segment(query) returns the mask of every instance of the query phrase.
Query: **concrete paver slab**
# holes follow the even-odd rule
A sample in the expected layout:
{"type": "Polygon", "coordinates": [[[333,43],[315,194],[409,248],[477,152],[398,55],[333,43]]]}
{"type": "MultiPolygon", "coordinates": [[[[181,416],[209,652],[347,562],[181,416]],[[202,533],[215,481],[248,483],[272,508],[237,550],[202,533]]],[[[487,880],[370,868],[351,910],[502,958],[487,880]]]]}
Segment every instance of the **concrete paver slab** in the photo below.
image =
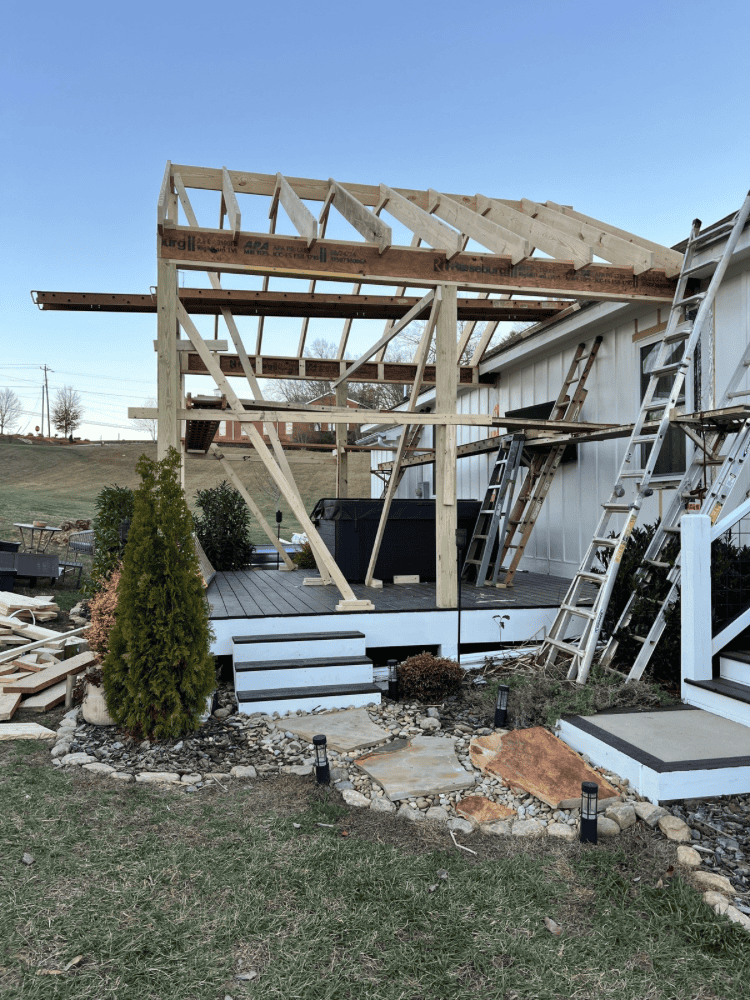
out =
{"type": "Polygon", "coordinates": [[[299,717],[288,717],[279,721],[278,726],[310,742],[317,733],[327,736],[327,747],[338,752],[346,752],[385,743],[391,735],[386,730],[372,722],[365,708],[356,708],[346,711],[335,712],[299,717]]]}
{"type": "Polygon", "coordinates": [[[635,712],[611,714],[597,714],[586,718],[586,721],[665,762],[688,760],[706,760],[750,756],[750,728],[708,712],[695,710],[635,712]]]}
{"type": "Polygon", "coordinates": [[[5,723],[0,726],[0,740],[31,739],[43,739],[54,740],[57,735],[55,732],[35,723],[5,723]]]}
{"type": "Polygon", "coordinates": [[[416,736],[404,747],[392,750],[390,745],[357,760],[356,764],[382,786],[387,796],[393,801],[425,795],[445,793],[475,786],[475,778],[461,766],[456,756],[454,745],[451,740],[425,736],[416,736]]]}
{"type": "Polygon", "coordinates": [[[499,733],[472,739],[470,745],[470,757],[474,766],[487,773],[498,775],[511,788],[525,790],[555,809],[564,799],[580,798],[582,781],[593,781],[599,784],[599,800],[618,796],[618,792],[564,743],[541,726],[528,729],[499,733]]]}

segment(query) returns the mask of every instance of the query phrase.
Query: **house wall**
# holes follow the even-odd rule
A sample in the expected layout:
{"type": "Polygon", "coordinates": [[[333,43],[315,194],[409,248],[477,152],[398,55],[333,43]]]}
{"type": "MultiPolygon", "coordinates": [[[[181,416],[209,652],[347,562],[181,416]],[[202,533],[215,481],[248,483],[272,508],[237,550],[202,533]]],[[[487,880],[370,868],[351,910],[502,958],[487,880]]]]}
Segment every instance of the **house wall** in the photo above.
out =
{"type": "MultiPolygon", "coordinates": [[[[596,335],[604,338],[587,382],[588,393],[580,418],[587,422],[630,423],[635,420],[640,404],[640,348],[659,340],[661,326],[668,318],[670,308],[638,304],[613,305],[601,303],[586,308],[484,364],[481,371],[494,371],[498,379],[496,387],[475,387],[460,393],[459,412],[501,412],[553,400],[558,394],[578,344],[584,340],[589,347],[596,335]]],[[[602,503],[609,499],[626,448],[627,438],[578,445],[578,461],[560,466],[526,550],[520,569],[573,577],[598,524],[602,503]]],[[[733,264],[725,277],[715,301],[713,322],[704,330],[699,384],[695,387],[692,375],[686,381],[686,406],[688,410],[716,407],[750,337],[750,240],[746,234],[733,264]]],[[[494,460],[494,453],[458,460],[458,497],[482,499],[494,460]]],[[[651,483],[655,494],[644,503],[640,526],[654,522],[673,495],[656,477],[651,483]]],[[[434,483],[432,466],[407,469],[397,495],[414,498],[418,482],[426,478],[434,483]]],[[[727,512],[744,500],[750,483],[750,469],[742,474],[727,507],[727,512]]],[[[458,428],[459,444],[487,436],[487,428],[458,428]]],[[[393,453],[375,452],[373,463],[390,460],[393,453]]],[[[378,496],[383,483],[373,476],[373,495],[378,496]]],[[[750,395],[733,401],[750,405],[750,395]]],[[[428,447],[430,430],[426,430],[422,442],[428,447]]],[[[750,388],[750,380],[746,377],[740,388],[750,388]]],[[[705,255],[716,256],[716,247],[705,255]]],[[[693,447],[688,443],[688,462],[693,447]]]]}

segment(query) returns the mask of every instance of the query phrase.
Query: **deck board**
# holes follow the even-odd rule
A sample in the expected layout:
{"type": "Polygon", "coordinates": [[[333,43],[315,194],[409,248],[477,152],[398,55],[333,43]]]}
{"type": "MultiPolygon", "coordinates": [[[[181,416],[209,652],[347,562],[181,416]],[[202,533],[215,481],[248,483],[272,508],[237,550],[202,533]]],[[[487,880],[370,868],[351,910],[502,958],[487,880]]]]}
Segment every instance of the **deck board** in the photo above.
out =
{"type": "MultiPolygon", "coordinates": [[[[303,579],[315,573],[283,572],[272,569],[218,573],[208,590],[213,619],[296,616],[330,614],[334,611],[341,597],[335,586],[304,587],[303,579]]],[[[536,573],[520,573],[515,576],[514,586],[508,589],[478,588],[466,583],[462,588],[462,610],[492,610],[499,612],[523,608],[559,607],[570,584],[570,579],[536,573]]],[[[410,612],[437,609],[435,582],[407,585],[384,584],[383,590],[368,588],[361,584],[351,584],[357,598],[372,600],[376,612],[410,612]]],[[[596,589],[590,586],[590,596],[594,595],[596,589]]]]}

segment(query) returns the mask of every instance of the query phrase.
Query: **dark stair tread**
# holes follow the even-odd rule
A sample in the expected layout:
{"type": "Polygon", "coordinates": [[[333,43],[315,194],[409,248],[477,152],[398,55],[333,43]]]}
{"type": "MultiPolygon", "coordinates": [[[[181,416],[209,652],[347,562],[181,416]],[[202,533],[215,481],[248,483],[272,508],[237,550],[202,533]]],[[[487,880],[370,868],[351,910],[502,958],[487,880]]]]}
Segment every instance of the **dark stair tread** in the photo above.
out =
{"type": "Polygon", "coordinates": [[[750,664],[750,652],[743,650],[724,650],[721,654],[722,657],[735,660],[744,663],[750,664]]]}
{"type": "Polygon", "coordinates": [[[319,640],[328,641],[339,639],[359,638],[366,639],[365,634],[359,631],[335,631],[333,632],[299,633],[283,634],[238,636],[231,637],[234,644],[251,644],[256,643],[302,641],[306,642],[319,640]]]}
{"type": "Polygon", "coordinates": [[[731,699],[745,703],[750,705],[750,687],[736,682],[724,679],[708,680],[694,680],[685,678],[685,683],[706,690],[722,695],[731,699]]]}
{"type": "Polygon", "coordinates": [[[237,690],[236,696],[239,703],[250,703],[264,701],[276,701],[296,699],[326,697],[341,695],[368,694],[382,694],[381,690],[376,684],[351,684],[349,685],[335,685],[298,688],[284,688],[261,691],[247,691],[237,690]]]}
{"type": "Polygon", "coordinates": [[[346,656],[342,657],[316,658],[286,660],[274,660],[243,662],[235,662],[235,673],[251,673],[255,671],[308,668],[367,665],[372,665],[372,660],[365,656],[346,656]]]}

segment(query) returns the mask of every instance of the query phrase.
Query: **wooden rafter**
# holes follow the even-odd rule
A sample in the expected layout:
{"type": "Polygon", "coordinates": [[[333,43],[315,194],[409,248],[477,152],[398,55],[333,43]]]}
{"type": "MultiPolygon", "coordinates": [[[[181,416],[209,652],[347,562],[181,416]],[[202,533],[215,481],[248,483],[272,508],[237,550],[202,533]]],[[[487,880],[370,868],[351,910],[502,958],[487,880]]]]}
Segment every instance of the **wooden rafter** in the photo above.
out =
{"type": "Polygon", "coordinates": [[[462,205],[449,197],[431,189],[428,193],[431,199],[430,211],[457,228],[460,232],[473,239],[494,253],[509,256],[514,265],[525,258],[530,256],[533,249],[529,242],[493,221],[462,205]]]}
{"type": "Polygon", "coordinates": [[[464,248],[461,234],[442,223],[391,188],[386,185],[381,185],[381,199],[378,205],[378,209],[384,209],[424,242],[434,249],[443,251],[448,261],[452,259],[464,248]]]}

